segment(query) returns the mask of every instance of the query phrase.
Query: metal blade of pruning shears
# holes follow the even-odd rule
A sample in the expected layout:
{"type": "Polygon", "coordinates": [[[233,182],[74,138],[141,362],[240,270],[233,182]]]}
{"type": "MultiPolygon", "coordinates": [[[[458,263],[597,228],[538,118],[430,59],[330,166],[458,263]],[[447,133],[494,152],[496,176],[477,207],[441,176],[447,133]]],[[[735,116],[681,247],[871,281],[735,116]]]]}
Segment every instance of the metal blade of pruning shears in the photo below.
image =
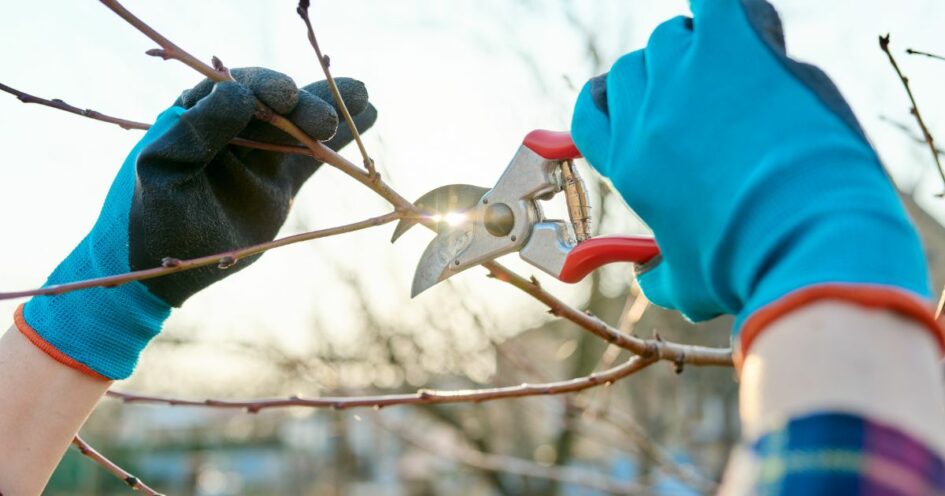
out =
{"type": "MultiPolygon", "coordinates": [[[[437,222],[453,220],[443,217],[462,213],[476,205],[489,188],[463,184],[452,184],[439,187],[428,192],[415,201],[415,205],[440,217],[437,222]]],[[[412,217],[400,219],[394,231],[391,241],[393,243],[413,226],[420,222],[419,218],[412,217]]]]}
{"type": "Polygon", "coordinates": [[[473,240],[473,220],[467,220],[458,225],[442,230],[427,247],[421,257],[415,273],[411,291],[411,298],[416,296],[449,276],[449,266],[458,254],[467,248],[473,240]]]}

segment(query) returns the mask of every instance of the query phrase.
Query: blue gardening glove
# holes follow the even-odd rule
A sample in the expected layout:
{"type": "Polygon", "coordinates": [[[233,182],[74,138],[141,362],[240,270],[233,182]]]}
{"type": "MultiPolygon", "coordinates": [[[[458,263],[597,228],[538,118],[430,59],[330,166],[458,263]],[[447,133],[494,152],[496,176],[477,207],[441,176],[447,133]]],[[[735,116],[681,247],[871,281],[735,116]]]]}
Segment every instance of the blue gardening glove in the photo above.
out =
{"type": "Polygon", "coordinates": [[[645,49],[622,56],[606,75],[590,80],[578,97],[571,130],[575,144],[593,167],[609,179],[634,211],[651,227],[663,256],[642,269],[638,279],[646,296],[656,304],[677,310],[697,322],[727,313],[736,315],[734,335],[751,327],[753,333],[785,311],[819,298],[842,298],[912,313],[936,330],[927,306],[930,290],[926,260],[916,232],[880,162],[849,107],[829,78],[817,68],[787,58],[780,21],[774,8],[762,0],[692,0],[694,18],[676,17],[657,27],[645,49]]]}
{"type": "MultiPolygon", "coordinates": [[[[182,95],[172,107],[164,111],[123,163],[107,196],[99,218],[89,234],[49,277],[47,286],[160,266],[164,257],[193,258],[272,240],[286,219],[292,199],[304,182],[321,164],[310,158],[228,145],[235,136],[282,144],[296,144],[295,140],[269,124],[253,119],[256,97],[311,135],[337,150],[352,140],[350,130],[344,125],[340,127],[327,85],[323,81],[298,89],[290,77],[262,68],[233,69],[232,73],[237,82],[214,83],[206,80],[182,95]]],[[[255,261],[252,257],[225,271],[208,267],[111,288],[96,288],[54,296],[35,297],[17,312],[16,326],[38,346],[59,361],[90,374],[114,380],[129,377],[142,350],[160,330],[172,307],[181,305],[191,295],[255,261]]],[[[339,79],[341,91],[360,131],[369,128],[377,117],[363,84],[352,79],[339,79]]]]}

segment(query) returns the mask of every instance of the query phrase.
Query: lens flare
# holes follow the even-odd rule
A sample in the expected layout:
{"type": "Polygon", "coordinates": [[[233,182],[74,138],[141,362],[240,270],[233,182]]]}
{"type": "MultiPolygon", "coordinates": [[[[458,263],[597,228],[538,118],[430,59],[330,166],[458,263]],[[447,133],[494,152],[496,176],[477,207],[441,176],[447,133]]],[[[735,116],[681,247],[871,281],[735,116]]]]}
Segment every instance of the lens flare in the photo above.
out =
{"type": "Polygon", "coordinates": [[[431,220],[437,223],[444,222],[451,226],[456,226],[466,221],[467,217],[466,214],[457,212],[452,212],[444,214],[436,214],[430,217],[431,220]]]}

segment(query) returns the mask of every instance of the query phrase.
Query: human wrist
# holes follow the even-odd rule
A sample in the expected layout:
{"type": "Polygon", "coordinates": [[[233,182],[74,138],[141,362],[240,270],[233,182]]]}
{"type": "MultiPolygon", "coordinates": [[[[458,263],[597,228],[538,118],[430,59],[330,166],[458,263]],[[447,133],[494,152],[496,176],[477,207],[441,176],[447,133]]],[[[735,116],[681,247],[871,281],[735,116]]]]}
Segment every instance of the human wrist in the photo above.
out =
{"type": "MultiPolygon", "coordinates": [[[[17,310],[16,328],[47,354],[64,364],[89,374],[111,379],[122,379],[131,375],[141,352],[160,331],[171,310],[169,305],[153,294],[140,282],[135,281],[113,288],[93,288],[52,296],[36,296],[17,310]]],[[[46,285],[86,279],[109,274],[107,263],[88,256],[90,243],[85,239],[76,249],[51,275],[46,285]]]]}
{"type": "Polygon", "coordinates": [[[932,315],[928,269],[923,249],[914,228],[899,203],[874,201],[866,205],[833,209],[818,209],[806,214],[794,216],[798,226],[790,230],[792,237],[781,242],[781,248],[755,249],[768,255],[768,260],[743,261],[740,270],[752,270],[756,275],[750,288],[746,290],[744,304],[737,313],[733,333],[738,340],[736,355],[741,360],[757,336],[776,320],[801,307],[826,300],[845,301],[864,307],[883,309],[907,316],[921,324],[940,345],[945,346],[941,328],[932,315]]]}
{"type": "Polygon", "coordinates": [[[836,300],[824,300],[790,312],[771,324],[755,341],[744,360],[741,372],[741,393],[740,410],[745,438],[751,441],[787,419],[821,411],[847,412],[885,423],[919,439],[924,439],[941,455],[945,456],[945,400],[939,366],[940,349],[924,324],[907,315],[836,300]]]}

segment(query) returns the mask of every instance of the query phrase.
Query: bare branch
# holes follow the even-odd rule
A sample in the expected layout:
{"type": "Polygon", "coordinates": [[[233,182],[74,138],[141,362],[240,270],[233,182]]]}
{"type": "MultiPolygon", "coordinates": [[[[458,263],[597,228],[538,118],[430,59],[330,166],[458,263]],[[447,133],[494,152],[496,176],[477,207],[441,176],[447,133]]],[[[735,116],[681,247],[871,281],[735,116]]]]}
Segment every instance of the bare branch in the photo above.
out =
{"type": "Polygon", "coordinates": [[[0,293],[0,300],[4,300],[39,295],[56,295],[78,290],[96,287],[114,287],[134,281],[145,280],[206,266],[217,265],[221,270],[232,267],[240,260],[273,249],[300,242],[342,234],[382,225],[401,218],[402,214],[396,211],[384,215],[341,226],[299,234],[282,238],[248,247],[186,260],[168,257],[163,260],[163,266],[121,274],[74,282],[48,286],[36,289],[13,292],[0,293]]]}
{"type": "MultiPolygon", "coordinates": [[[[29,104],[37,104],[64,111],[99,121],[114,124],[125,129],[148,130],[151,124],[114,117],[91,109],[82,109],[71,105],[59,99],[49,100],[29,94],[0,83],[0,90],[16,96],[21,102],[29,104]]],[[[311,152],[306,148],[302,147],[258,142],[241,138],[234,138],[230,144],[245,147],[287,153],[306,155],[311,156],[311,152]]]]}
{"type": "Polygon", "coordinates": [[[359,149],[365,168],[370,176],[376,176],[376,171],[374,161],[369,155],[363,142],[360,134],[332,75],[330,69],[330,58],[322,53],[311,22],[308,13],[310,2],[306,0],[300,0],[296,11],[302,19],[306,26],[308,39],[316,54],[319,64],[322,69],[336,105],[340,111],[359,149]]]}
{"type": "Polygon", "coordinates": [[[145,130],[151,128],[150,124],[127,120],[111,116],[89,109],[81,109],[71,105],[62,100],[58,99],[49,100],[31,95],[6,85],[0,83],[0,90],[11,94],[15,96],[22,102],[28,104],[33,103],[61,110],[92,119],[115,124],[126,130],[131,129],[145,130]]]}
{"type": "Polygon", "coordinates": [[[492,271],[492,276],[519,288],[548,306],[551,314],[570,320],[582,328],[613,344],[643,357],[656,357],[662,360],[697,365],[732,366],[731,350],[673,343],[658,339],[645,340],[623,333],[591,314],[583,312],[569,306],[556,297],[543,290],[540,285],[508,271],[499,272],[491,269],[499,264],[491,262],[483,265],[492,271]]]}
{"type": "Polygon", "coordinates": [[[917,50],[911,48],[907,48],[905,53],[912,55],[919,55],[934,59],[945,61],[945,56],[938,55],[933,53],[917,50]]]}
{"type": "MultiPolygon", "coordinates": [[[[910,86],[908,77],[904,76],[898,64],[889,48],[890,39],[890,35],[879,36],[879,43],[881,50],[885,53],[903,85],[911,103],[911,107],[910,112],[915,118],[922,132],[923,137],[931,152],[938,171],[943,182],[945,185],[945,172],[942,165],[931,133],[925,123],[918,106],[910,86]]],[[[940,193],[936,196],[943,197],[945,193],[940,193]]]]}
{"type": "MultiPolygon", "coordinates": [[[[194,69],[213,81],[234,81],[233,77],[220,60],[214,56],[212,67],[199,60],[163,36],[125,8],[116,0],[101,0],[99,1],[161,47],[147,51],[148,55],[160,57],[166,60],[177,60],[194,69]]],[[[256,117],[273,125],[295,138],[307,147],[315,159],[335,166],[353,177],[364,176],[361,180],[366,183],[369,179],[358,168],[327,147],[307,135],[288,119],[273,111],[257,99],[256,104],[256,117]]]]}
{"type": "Polygon", "coordinates": [[[79,436],[77,434],[71,443],[79,450],[81,454],[93,461],[122,481],[134,490],[149,496],[161,496],[161,494],[150,487],[135,476],[123,469],[93,448],[79,436]]]}
{"type": "Polygon", "coordinates": [[[656,361],[655,357],[646,358],[635,356],[619,366],[583,377],[564,381],[536,384],[522,384],[517,386],[468,390],[444,391],[422,389],[412,394],[400,394],[354,397],[336,397],[304,398],[297,395],[286,398],[279,398],[244,400],[190,400],[159,396],[154,396],[110,390],[106,394],[125,403],[143,403],[245,410],[249,413],[256,413],[264,409],[289,407],[328,408],[337,410],[357,408],[381,408],[397,405],[405,405],[480,402],[533,396],[566,394],[616,382],[645,368],[656,361]]]}

